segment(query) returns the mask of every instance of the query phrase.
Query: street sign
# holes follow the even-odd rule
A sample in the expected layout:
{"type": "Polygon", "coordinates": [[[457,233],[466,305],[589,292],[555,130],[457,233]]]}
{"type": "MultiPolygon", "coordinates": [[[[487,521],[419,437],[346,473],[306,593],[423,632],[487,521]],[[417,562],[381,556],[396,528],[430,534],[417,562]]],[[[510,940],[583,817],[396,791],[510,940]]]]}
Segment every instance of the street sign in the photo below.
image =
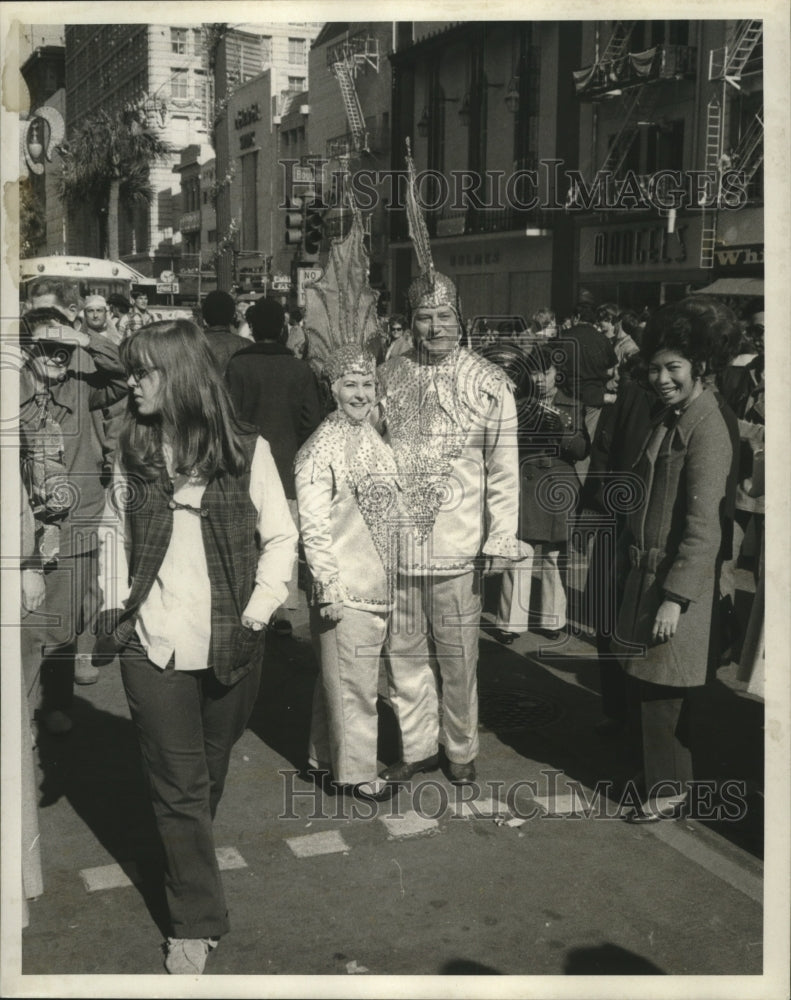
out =
{"type": "Polygon", "coordinates": [[[300,306],[304,305],[304,285],[307,283],[316,282],[320,280],[324,273],[323,267],[307,266],[297,266],[297,302],[300,306]]]}
{"type": "Polygon", "coordinates": [[[277,274],[272,275],[272,290],[278,292],[289,292],[291,285],[291,281],[289,275],[277,274]]]}
{"type": "Polygon", "coordinates": [[[158,281],[156,285],[156,290],[157,294],[179,294],[179,284],[177,281],[165,282],[158,281]]]}
{"type": "Polygon", "coordinates": [[[314,168],[311,166],[300,166],[294,165],[292,172],[292,179],[293,183],[302,184],[312,184],[314,180],[314,168]]]}

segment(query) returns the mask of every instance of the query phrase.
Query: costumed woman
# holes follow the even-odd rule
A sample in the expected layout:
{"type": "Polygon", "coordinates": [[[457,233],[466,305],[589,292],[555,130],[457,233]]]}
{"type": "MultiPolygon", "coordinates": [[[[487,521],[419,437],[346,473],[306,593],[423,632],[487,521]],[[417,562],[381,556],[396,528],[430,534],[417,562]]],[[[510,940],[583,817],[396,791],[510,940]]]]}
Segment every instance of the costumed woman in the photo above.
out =
{"type": "Polygon", "coordinates": [[[376,362],[364,345],[376,332],[376,294],[367,287],[367,261],[362,243],[363,227],[357,214],[348,237],[333,244],[326,276],[307,292],[306,310],[311,333],[311,361],[330,386],[336,407],[298,452],[295,462],[295,481],[301,538],[311,579],[309,590],[310,626],[321,669],[315,688],[308,763],[317,771],[330,772],[336,788],[364,799],[383,800],[392,796],[394,788],[377,777],[377,701],[380,652],[386,636],[393,599],[391,566],[397,504],[396,470],[392,453],[370,421],[376,401],[376,362]]]}
{"type": "Polygon", "coordinates": [[[108,608],[114,608],[122,678],[149,782],[156,824],[164,852],[166,896],[172,932],[166,943],[165,967],[170,974],[201,974],[210,951],[230,928],[211,826],[223,789],[233,745],[244,732],[258,692],[266,626],[286,596],[298,537],[267,441],[240,428],[203,332],[187,320],[155,322],[130,335],[121,346],[121,359],[128,373],[130,403],[120,441],[121,478],[113,490],[119,508],[114,557],[118,575],[105,580],[108,608]]]}
{"type": "Polygon", "coordinates": [[[711,319],[681,303],[661,309],[648,321],[641,350],[648,365],[648,381],[664,406],[655,419],[634,470],[645,484],[645,502],[628,515],[625,536],[630,566],[612,648],[621,658],[630,689],[631,721],[643,764],[644,789],[640,806],[626,815],[628,822],[647,822],[677,818],[685,813],[693,771],[690,743],[692,694],[706,682],[723,528],[721,516],[726,504],[727,483],[733,455],[732,440],[716,395],[704,378],[718,349],[711,319]]]}

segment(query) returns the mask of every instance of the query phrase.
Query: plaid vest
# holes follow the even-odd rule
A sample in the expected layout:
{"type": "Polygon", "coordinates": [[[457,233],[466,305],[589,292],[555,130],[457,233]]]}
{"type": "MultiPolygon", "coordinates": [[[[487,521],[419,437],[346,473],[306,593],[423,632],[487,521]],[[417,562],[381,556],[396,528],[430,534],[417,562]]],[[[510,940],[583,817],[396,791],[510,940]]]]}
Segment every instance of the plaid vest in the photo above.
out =
{"type": "MultiPolygon", "coordinates": [[[[264,630],[254,631],[241,625],[241,615],[253,591],[259,552],[256,544],[257,512],[249,496],[250,466],[257,438],[255,434],[242,437],[247,459],[247,470],[239,477],[222,472],[209,481],[203,495],[200,512],[202,534],[211,591],[211,634],[208,664],[220,682],[229,686],[235,683],[257,663],[263,652],[264,630]]],[[[173,528],[173,486],[164,469],[156,481],[137,480],[130,483],[127,502],[127,550],[131,590],[115,632],[117,642],[125,644],[132,640],[139,611],[154,583],[169,545],[173,528]]]]}

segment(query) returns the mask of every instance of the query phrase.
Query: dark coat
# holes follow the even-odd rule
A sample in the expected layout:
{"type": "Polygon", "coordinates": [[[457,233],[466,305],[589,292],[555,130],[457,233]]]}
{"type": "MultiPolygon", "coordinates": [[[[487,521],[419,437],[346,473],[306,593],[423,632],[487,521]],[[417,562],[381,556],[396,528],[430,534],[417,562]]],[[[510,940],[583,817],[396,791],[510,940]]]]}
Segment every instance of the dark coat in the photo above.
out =
{"type": "Polygon", "coordinates": [[[715,393],[707,389],[675,420],[670,412],[663,409],[633,469],[646,485],[646,501],[628,517],[626,537],[630,563],[613,648],[622,658],[625,672],[652,683],[683,687],[699,686],[706,681],[712,612],[718,581],[717,571],[722,542],[722,519],[732,458],[732,440],[715,393]],[[667,642],[656,642],[650,637],[657,610],[668,594],[684,601],[676,635],[667,642]],[[650,445],[654,429],[667,419],[671,422],[655,456],[650,445]]]}
{"type": "Polygon", "coordinates": [[[611,377],[610,370],[617,366],[618,360],[610,339],[602,332],[589,323],[580,323],[563,332],[557,343],[559,348],[566,350],[566,360],[563,366],[567,392],[575,398],[581,400],[587,407],[599,407],[603,405],[607,384],[611,377]]]}
{"type": "Polygon", "coordinates": [[[573,463],[587,457],[590,444],[579,403],[558,390],[552,404],[556,414],[521,399],[519,407],[520,490],[519,537],[528,542],[566,543],[569,536],[569,524],[578,503],[580,483],[573,463]]]}
{"type": "Polygon", "coordinates": [[[263,341],[247,347],[232,357],[226,370],[226,381],[239,418],[254,427],[269,443],[287,498],[295,499],[293,464],[296,453],[321,422],[323,416],[315,377],[308,363],[295,357],[290,350],[277,341],[263,341]]]}
{"type": "Polygon", "coordinates": [[[250,340],[235,333],[225,326],[208,327],[204,331],[211,351],[222,375],[225,371],[229,360],[236,353],[250,346],[250,340]]]}

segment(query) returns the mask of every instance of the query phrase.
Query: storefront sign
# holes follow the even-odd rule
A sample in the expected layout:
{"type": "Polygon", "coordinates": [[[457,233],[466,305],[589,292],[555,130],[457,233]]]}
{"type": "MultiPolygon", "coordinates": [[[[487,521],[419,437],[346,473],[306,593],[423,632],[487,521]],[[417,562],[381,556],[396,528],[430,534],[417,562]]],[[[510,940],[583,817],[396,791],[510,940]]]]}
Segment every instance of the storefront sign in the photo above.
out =
{"type": "Polygon", "coordinates": [[[255,122],[259,121],[261,117],[258,102],[238,111],[234,119],[234,125],[236,130],[242,129],[255,122]]]}
{"type": "Polygon", "coordinates": [[[495,250],[493,251],[470,253],[451,254],[449,257],[450,267],[460,269],[466,267],[478,267],[498,263],[500,259],[499,251],[495,250]]]}
{"type": "Polygon", "coordinates": [[[748,244],[747,245],[723,247],[715,246],[714,253],[714,262],[717,267],[731,267],[749,265],[762,265],[764,261],[764,244],[748,244]]]}
{"type": "Polygon", "coordinates": [[[665,220],[637,224],[625,224],[597,227],[584,227],[580,229],[580,274],[598,274],[613,272],[636,274],[653,270],[686,270],[699,267],[701,228],[700,217],[677,220],[671,233],[665,220]]]}

